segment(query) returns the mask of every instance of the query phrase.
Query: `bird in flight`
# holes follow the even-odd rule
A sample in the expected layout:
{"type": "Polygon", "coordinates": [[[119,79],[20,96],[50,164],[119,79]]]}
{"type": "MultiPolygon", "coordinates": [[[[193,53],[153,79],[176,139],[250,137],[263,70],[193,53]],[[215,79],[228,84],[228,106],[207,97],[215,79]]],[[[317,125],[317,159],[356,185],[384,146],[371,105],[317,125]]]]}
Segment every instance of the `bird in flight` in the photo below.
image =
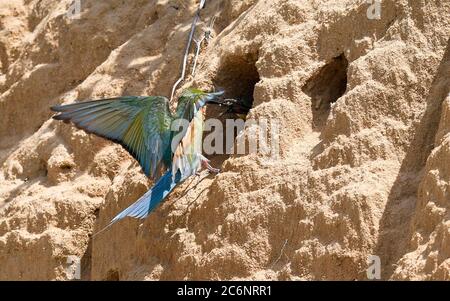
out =
{"type": "Polygon", "coordinates": [[[169,107],[169,101],[166,97],[158,96],[130,96],[82,102],[65,105],[57,105],[50,108],[59,113],[52,118],[73,123],[76,127],[121,144],[138,162],[147,176],[156,181],[153,187],[134,203],[114,217],[109,224],[99,233],[125,217],[144,219],[161,203],[174,188],[189,177],[195,174],[203,167],[214,173],[219,173],[218,169],[212,167],[207,159],[201,154],[204,116],[206,104],[233,105],[233,103],[222,99],[223,91],[209,93],[195,88],[191,88],[184,91],[179,98],[176,110],[173,114],[169,107]]]}

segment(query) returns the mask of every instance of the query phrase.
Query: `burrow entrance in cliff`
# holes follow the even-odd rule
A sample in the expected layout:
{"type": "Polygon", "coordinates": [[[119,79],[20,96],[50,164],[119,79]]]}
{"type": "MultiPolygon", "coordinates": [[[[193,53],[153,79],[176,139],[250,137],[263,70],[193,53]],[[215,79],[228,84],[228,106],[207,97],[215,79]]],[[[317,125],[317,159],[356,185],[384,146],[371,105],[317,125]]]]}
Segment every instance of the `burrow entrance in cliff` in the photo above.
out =
{"type": "Polygon", "coordinates": [[[336,102],[346,91],[347,79],[348,61],[343,54],[333,59],[308,80],[302,89],[304,93],[311,97],[311,101],[313,118],[313,128],[317,130],[322,129],[326,122],[330,113],[332,103],[336,102]]]}
{"type": "MultiPolygon", "coordinates": [[[[214,81],[215,86],[225,90],[225,97],[239,100],[245,102],[250,109],[253,104],[253,97],[255,86],[260,80],[259,74],[256,65],[257,56],[252,54],[248,54],[245,56],[234,55],[226,56],[222,59],[214,81]]],[[[247,111],[242,113],[245,115],[249,112],[247,111]]]]}
{"type": "MultiPolygon", "coordinates": [[[[240,101],[244,106],[239,107],[238,114],[224,113],[227,109],[210,106],[207,111],[206,118],[216,118],[220,120],[223,125],[224,133],[223,141],[224,151],[227,151],[226,146],[226,119],[245,119],[249,111],[253,106],[255,85],[260,81],[260,77],[256,65],[258,55],[255,53],[248,53],[244,55],[230,55],[224,56],[221,60],[215,77],[213,78],[213,82],[216,88],[225,90],[224,97],[240,101]]],[[[208,157],[215,166],[220,166],[230,155],[209,155],[208,157]]],[[[237,128],[234,133],[233,141],[235,141],[238,134],[237,128]]]]}

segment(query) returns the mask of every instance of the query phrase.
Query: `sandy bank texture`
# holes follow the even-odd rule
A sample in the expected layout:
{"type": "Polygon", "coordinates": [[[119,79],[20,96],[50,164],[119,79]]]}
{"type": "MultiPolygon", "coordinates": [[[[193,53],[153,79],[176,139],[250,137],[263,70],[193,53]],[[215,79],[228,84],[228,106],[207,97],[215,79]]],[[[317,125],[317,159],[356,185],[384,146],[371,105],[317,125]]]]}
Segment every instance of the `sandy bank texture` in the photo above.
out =
{"type": "Polygon", "coordinates": [[[366,0],[208,0],[197,33],[201,34],[213,15],[217,15],[211,42],[201,50],[198,73],[183,84],[203,88],[224,87],[230,97],[255,97],[249,117],[275,119],[281,123],[280,158],[271,161],[259,155],[213,157],[223,170],[220,175],[206,177],[199,184],[184,182],[144,223],[128,218],[92,240],[90,236],[152,186],[131,156],[120,146],[51,119],[50,105],[82,99],[130,95],[168,95],[180,72],[180,64],[197,1],[165,0],[82,0],[80,19],[66,17],[71,0],[10,0],[0,2],[0,279],[70,279],[70,256],[81,257],[81,278],[94,280],[201,279],[366,279],[367,260],[370,255],[380,256],[382,279],[450,279],[450,2],[441,0],[383,0],[380,19],[368,19],[366,0]]]}

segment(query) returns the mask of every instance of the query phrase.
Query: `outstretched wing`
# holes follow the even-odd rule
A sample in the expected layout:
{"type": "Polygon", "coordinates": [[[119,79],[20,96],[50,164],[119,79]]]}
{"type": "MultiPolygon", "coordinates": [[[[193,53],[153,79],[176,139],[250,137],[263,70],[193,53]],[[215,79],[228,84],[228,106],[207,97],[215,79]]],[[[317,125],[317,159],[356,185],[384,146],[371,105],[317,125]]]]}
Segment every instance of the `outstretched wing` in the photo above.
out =
{"type": "Polygon", "coordinates": [[[53,106],[51,110],[62,113],[52,117],[58,120],[71,121],[79,128],[121,144],[137,159],[147,176],[154,178],[158,176],[161,168],[167,169],[170,165],[171,155],[170,149],[171,133],[170,128],[172,120],[168,99],[164,97],[142,97],[130,96],[92,101],[65,105],[53,106]]]}

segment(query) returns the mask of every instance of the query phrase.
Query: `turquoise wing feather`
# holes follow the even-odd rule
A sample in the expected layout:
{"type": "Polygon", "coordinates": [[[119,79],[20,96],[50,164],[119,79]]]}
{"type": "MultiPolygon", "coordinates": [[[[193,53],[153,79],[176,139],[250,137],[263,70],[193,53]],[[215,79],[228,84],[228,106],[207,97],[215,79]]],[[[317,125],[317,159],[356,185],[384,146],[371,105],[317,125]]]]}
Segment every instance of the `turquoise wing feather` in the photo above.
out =
{"type": "Polygon", "coordinates": [[[77,127],[87,131],[121,144],[137,159],[146,175],[152,178],[157,178],[161,169],[168,169],[171,164],[171,156],[170,143],[172,135],[170,129],[171,123],[173,119],[167,98],[158,96],[144,97],[127,96],[123,97],[76,103],[67,105],[53,106],[52,110],[60,113],[54,119],[74,122],[77,127]]]}

